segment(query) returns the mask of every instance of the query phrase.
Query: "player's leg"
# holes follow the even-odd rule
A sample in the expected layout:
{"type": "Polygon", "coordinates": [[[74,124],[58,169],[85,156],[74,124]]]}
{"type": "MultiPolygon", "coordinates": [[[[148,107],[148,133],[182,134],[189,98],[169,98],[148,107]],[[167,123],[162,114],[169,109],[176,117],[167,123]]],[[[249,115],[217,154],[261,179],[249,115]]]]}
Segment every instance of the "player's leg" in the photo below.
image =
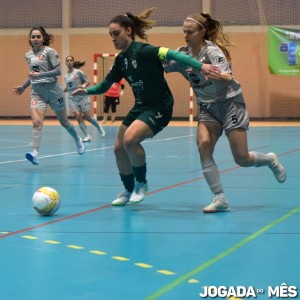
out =
{"type": "Polygon", "coordinates": [[[57,117],[57,118],[60,123],[68,132],[74,139],[76,143],[78,154],[81,155],[84,153],[85,149],[84,145],[81,138],[77,133],[73,125],[73,124],[70,123],[67,116],[66,110],[65,108],[63,109],[54,111],[57,117]]]}
{"type": "Polygon", "coordinates": [[[141,144],[144,139],[150,138],[154,136],[153,130],[144,121],[140,120],[135,120],[128,128],[124,136],[124,147],[129,157],[131,164],[136,183],[135,184],[135,188],[130,200],[131,203],[136,203],[140,202],[144,199],[146,194],[148,190],[148,186],[146,176],[147,171],[146,164],[146,156],[145,151],[141,144]]]}
{"type": "Polygon", "coordinates": [[[27,160],[29,160],[32,164],[37,165],[39,164],[39,150],[41,139],[41,132],[43,125],[45,115],[46,111],[46,105],[43,101],[43,109],[39,109],[37,106],[31,108],[31,116],[33,124],[32,131],[32,152],[28,152],[25,156],[27,160]]]}
{"type": "Polygon", "coordinates": [[[249,152],[248,149],[247,134],[246,130],[242,129],[235,129],[228,132],[227,134],[234,159],[237,164],[243,167],[249,167],[253,166],[258,167],[268,166],[272,171],[275,177],[278,182],[283,183],[286,179],[286,173],[285,169],[281,163],[280,165],[278,158],[274,153],[270,153],[266,154],[254,151],[249,152]]]}
{"type": "Polygon", "coordinates": [[[88,110],[83,112],[84,116],[85,119],[90,122],[93,126],[97,128],[98,132],[100,133],[102,137],[105,137],[105,131],[101,125],[99,124],[95,118],[91,116],[90,110],[88,110]]]}
{"type": "Polygon", "coordinates": [[[110,105],[109,97],[105,96],[104,102],[103,115],[103,119],[102,123],[105,124],[107,122],[109,109],[110,105]]]}
{"type": "Polygon", "coordinates": [[[59,122],[68,132],[74,139],[76,143],[78,154],[81,155],[85,152],[85,147],[80,136],[77,133],[72,123],[70,123],[67,115],[66,108],[65,96],[59,84],[56,83],[49,91],[49,94],[51,91],[51,99],[49,100],[49,104],[51,108],[55,113],[59,122]]]}
{"type": "Polygon", "coordinates": [[[134,189],[135,182],[131,164],[130,159],[124,147],[124,136],[127,129],[126,125],[122,124],[119,129],[114,148],[115,157],[120,177],[125,189],[125,191],[119,194],[116,199],[112,203],[112,205],[117,206],[122,206],[128,203],[134,189]]]}
{"type": "Polygon", "coordinates": [[[116,112],[116,107],[118,102],[118,98],[115,98],[112,104],[111,109],[111,122],[113,123],[115,122],[116,112]]]}
{"type": "Polygon", "coordinates": [[[215,196],[211,204],[203,208],[203,212],[208,213],[221,212],[225,211],[229,211],[229,207],[228,202],[224,194],[223,186],[221,182],[220,175],[219,171],[215,162],[213,156],[214,149],[217,142],[222,133],[222,129],[220,124],[216,123],[204,122],[199,122],[197,130],[197,143],[198,149],[200,156],[202,169],[204,177],[210,189],[215,196]]]}

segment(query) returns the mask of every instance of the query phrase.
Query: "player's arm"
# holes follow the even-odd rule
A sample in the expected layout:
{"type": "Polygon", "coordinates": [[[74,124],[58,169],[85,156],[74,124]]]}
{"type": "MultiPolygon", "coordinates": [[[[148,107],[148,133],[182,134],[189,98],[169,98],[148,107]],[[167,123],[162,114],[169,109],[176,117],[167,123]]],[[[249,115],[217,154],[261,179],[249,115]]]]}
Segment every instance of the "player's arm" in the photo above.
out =
{"type": "Polygon", "coordinates": [[[57,66],[52,70],[44,72],[30,72],[29,77],[41,78],[46,77],[56,77],[61,75],[61,71],[60,66],[57,66]]]}
{"type": "Polygon", "coordinates": [[[21,95],[28,86],[30,86],[31,82],[29,78],[23,85],[15,87],[14,90],[13,94],[16,95],[21,95]]]}
{"type": "Polygon", "coordinates": [[[107,91],[108,91],[111,86],[113,83],[108,81],[104,79],[102,82],[89,88],[85,89],[79,88],[75,90],[72,94],[72,96],[77,95],[98,95],[103,94],[107,91]]]}
{"type": "Polygon", "coordinates": [[[183,53],[179,52],[169,49],[168,48],[160,47],[159,49],[158,56],[160,60],[173,60],[183,65],[191,67],[197,70],[201,71],[206,75],[212,73],[220,73],[219,68],[213,65],[200,62],[197,60],[183,53]]]}

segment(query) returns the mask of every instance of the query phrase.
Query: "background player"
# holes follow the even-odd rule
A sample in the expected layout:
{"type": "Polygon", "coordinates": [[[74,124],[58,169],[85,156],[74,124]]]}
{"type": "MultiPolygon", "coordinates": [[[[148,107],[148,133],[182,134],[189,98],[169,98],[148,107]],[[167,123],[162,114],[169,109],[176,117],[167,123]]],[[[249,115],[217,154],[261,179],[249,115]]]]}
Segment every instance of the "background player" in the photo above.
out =
{"type": "Polygon", "coordinates": [[[111,122],[114,123],[115,121],[117,104],[118,106],[120,103],[120,98],[123,94],[125,86],[125,82],[123,78],[121,81],[117,83],[113,83],[113,84],[109,90],[105,93],[104,102],[104,107],[103,112],[104,110],[103,117],[103,121],[104,125],[107,121],[109,111],[111,107],[111,122]]]}
{"type": "Polygon", "coordinates": [[[74,139],[77,146],[78,154],[83,154],[85,149],[81,139],[77,134],[73,126],[69,121],[67,116],[64,93],[61,87],[57,82],[57,76],[61,75],[60,62],[57,52],[52,48],[48,47],[53,41],[53,35],[47,33],[43,27],[40,26],[31,28],[29,35],[29,43],[32,49],[26,53],[25,58],[28,63],[30,71],[28,76],[29,78],[24,84],[15,88],[14,95],[21,95],[30,84],[32,85],[31,98],[31,116],[33,124],[32,135],[32,152],[28,152],[25,156],[32,164],[37,165],[39,164],[39,150],[41,139],[41,132],[48,104],[55,113],[60,123],[74,139]]]}
{"type": "Polygon", "coordinates": [[[85,62],[75,61],[73,56],[70,55],[66,57],[66,63],[68,71],[64,76],[64,80],[66,85],[65,90],[69,95],[69,103],[71,108],[80,128],[84,135],[83,142],[88,142],[92,140],[92,137],[88,134],[88,129],[83,119],[85,119],[95,126],[103,138],[105,136],[105,132],[101,125],[99,125],[96,119],[91,116],[91,102],[90,97],[77,95],[78,96],[71,96],[72,92],[78,88],[86,88],[90,83],[87,77],[83,71],[78,69],[83,66],[84,66],[85,62]]]}

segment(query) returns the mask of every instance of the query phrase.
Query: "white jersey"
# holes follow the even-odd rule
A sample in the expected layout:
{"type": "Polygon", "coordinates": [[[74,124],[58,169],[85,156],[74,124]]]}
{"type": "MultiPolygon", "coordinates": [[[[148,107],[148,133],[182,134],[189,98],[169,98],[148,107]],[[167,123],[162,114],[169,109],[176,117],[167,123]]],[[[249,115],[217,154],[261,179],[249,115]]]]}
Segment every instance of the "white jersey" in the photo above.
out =
{"type": "MultiPolygon", "coordinates": [[[[197,103],[208,103],[206,104],[222,101],[231,98],[237,102],[243,103],[244,101],[240,84],[234,79],[231,81],[206,79],[205,75],[199,71],[190,68],[173,61],[165,63],[164,67],[166,72],[179,72],[188,80],[189,80],[197,99],[197,103]]],[[[198,61],[214,65],[218,67],[222,73],[226,73],[231,74],[231,70],[230,65],[221,49],[214,43],[206,40],[206,47],[201,51],[197,57],[193,56],[191,48],[187,46],[178,48],[177,51],[182,52],[198,60],[198,61]]]]}
{"type": "MultiPolygon", "coordinates": [[[[42,72],[40,73],[52,71],[55,68],[60,65],[60,61],[57,53],[54,49],[47,46],[45,46],[37,52],[35,52],[32,50],[28,51],[25,55],[25,58],[29,65],[30,71],[33,72],[42,72]]],[[[57,81],[57,77],[46,77],[38,78],[32,77],[31,79],[30,77],[31,83],[32,85],[42,83],[48,83],[55,82],[57,81]]]]}
{"type": "Polygon", "coordinates": [[[74,97],[71,95],[73,91],[75,91],[78,87],[79,86],[89,81],[87,77],[84,73],[84,72],[78,69],[74,68],[72,72],[67,72],[64,76],[64,80],[66,85],[66,89],[69,95],[69,98],[73,100],[78,101],[82,99],[83,97],[87,97],[85,96],[78,96],[78,95],[74,97]]]}

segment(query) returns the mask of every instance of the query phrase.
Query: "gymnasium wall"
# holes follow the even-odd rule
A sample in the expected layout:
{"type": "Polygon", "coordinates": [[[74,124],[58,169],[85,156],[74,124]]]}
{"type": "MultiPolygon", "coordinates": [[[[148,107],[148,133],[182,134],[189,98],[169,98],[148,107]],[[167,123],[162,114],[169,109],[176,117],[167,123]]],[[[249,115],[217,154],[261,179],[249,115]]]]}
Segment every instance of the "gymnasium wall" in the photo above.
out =
{"type": "MultiPolygon", "coordinates": [[[[225,23],[224,30],[228,35],[235,47],[230,48],[233,60],[233,74],[242,85],[250,117],[254,119],[270,119],[275,118],[294,119],[300,117],[299,77],[269,75],[267,63],[267,26],[258,24],[251,18],[246,24],[253,22],[257,25],[231,24],[225,23]]],[[[29,50],[28,37],[30,27],[34,24],[26,18],[26,22],[13,25],[9,18],[3,19],[3,8],[8,3],[0,0],[0,57],[1,72],[0,77],[0,118],[29,117],[30,87],[25,91],[23,95],[18,97],[13,95],[14,87],[22,84],[27,80],[28,66],[24,58],[25,53],[29,50]],[[14,26],[19,28],[10,28],[14,26]]],[[[54,25],[48,20],[47,31],[54,34],[54,42],[51,46],[57,50],[62,61],[62,70],[66,72],[64,61],[66,55],[71,54],[78,60],[85,61],[86,65],[82,69],[93,84],[93,54],[98,53],[116,53],[106,27],[101,24],[84,24],[84,22],[71,22],[72,18],[78,20],[80,13],[72,5],[80,5],[78,1],[62,1],[54,0],[55,12],[61,5],[62,9],[61,15],[57,17],[62,23],[53,18],[54,25]],[[68,3],[68,14],[64,7],[68,3]],[[66,16],[70,22],[65,22],[66,16]]],[[[184,44],[181,24],[187,14],[209,7],[223,18],[219,8],[213,8],[218,4],[225,2],[238,3],[246,7],[248,2],[232,0],[226,1],[194,1],[190,0],[186,3],[191,7],[180,13],[174,8],[171,19],[169,11],[167,15],[164,9],[153,15],[153,19],[159,19],[158,25],[164,24],[149,31],[149,43],[174,49],[184,44]],[[197,9],[191,9],[196,3],[197,9]]],[[[175,100],[174,117],[188,119],[189,111],[189,86],[179,74],[166,74],[167,80],[174,95],[175,100]]],[[[118,116],[124,116],[133,105],[133,98],[130,88],[126,83],[125,93],[118,108],[118,116]]],[[[158,6],[162,1],[147,1],[137,1],[140,7],[158,6]]],[[[97,114],[100,118],[102,114],[102,97],[97,97],[98,109],[97,114]]],[[[99,10],[99,16],[94,16],[94,20],[102,20],[101,16],[105,15],[106,20],[108,13],[99,10]]],[[[142,11],[133,5],[131,9],[127,7],[125,11],[138,12],[142,11]]],[[[85,4],[92,3],[89,7],[90,12],[93,11],[92,6],[101,1],[86,1],[85,4]]],[[[26,3],[39,3],[46,6],[47,1],[37,1],[31,0],[26,3]]],[[[297,29],[296,19],[292,24],[285,25],[297,29]]],[[[294,4],[294,10],[299,10],[298,4],[294,4]]],[[[49,108],[48,116],[54,116],[49,108]]],[[[280,6],[273,12],[282,11],[280,6]]],[[[109,16],[113,17],[116,13],[110,12],[109,16]]],[[[294,0],[289,0],[291,7],[294,0]]],[[[239,20],[244,20],[241,13],[239,20]]],[[[63,86],[62,75],[60,81],[63,86]]],[[[198,110],[194,109],[194,116],[198,110]]],[[[119,9],[122,13],[125,8],[119,9]]],[[[44,25],[40,19],[39,24],[44,25]]],[[[114,11],[120,12],[115,7],[114,11]]],[[[259,14],[257,19],[262,19],[259,14]]],[[[275,0],[273,2],[280,3],[275,0]]]]}

